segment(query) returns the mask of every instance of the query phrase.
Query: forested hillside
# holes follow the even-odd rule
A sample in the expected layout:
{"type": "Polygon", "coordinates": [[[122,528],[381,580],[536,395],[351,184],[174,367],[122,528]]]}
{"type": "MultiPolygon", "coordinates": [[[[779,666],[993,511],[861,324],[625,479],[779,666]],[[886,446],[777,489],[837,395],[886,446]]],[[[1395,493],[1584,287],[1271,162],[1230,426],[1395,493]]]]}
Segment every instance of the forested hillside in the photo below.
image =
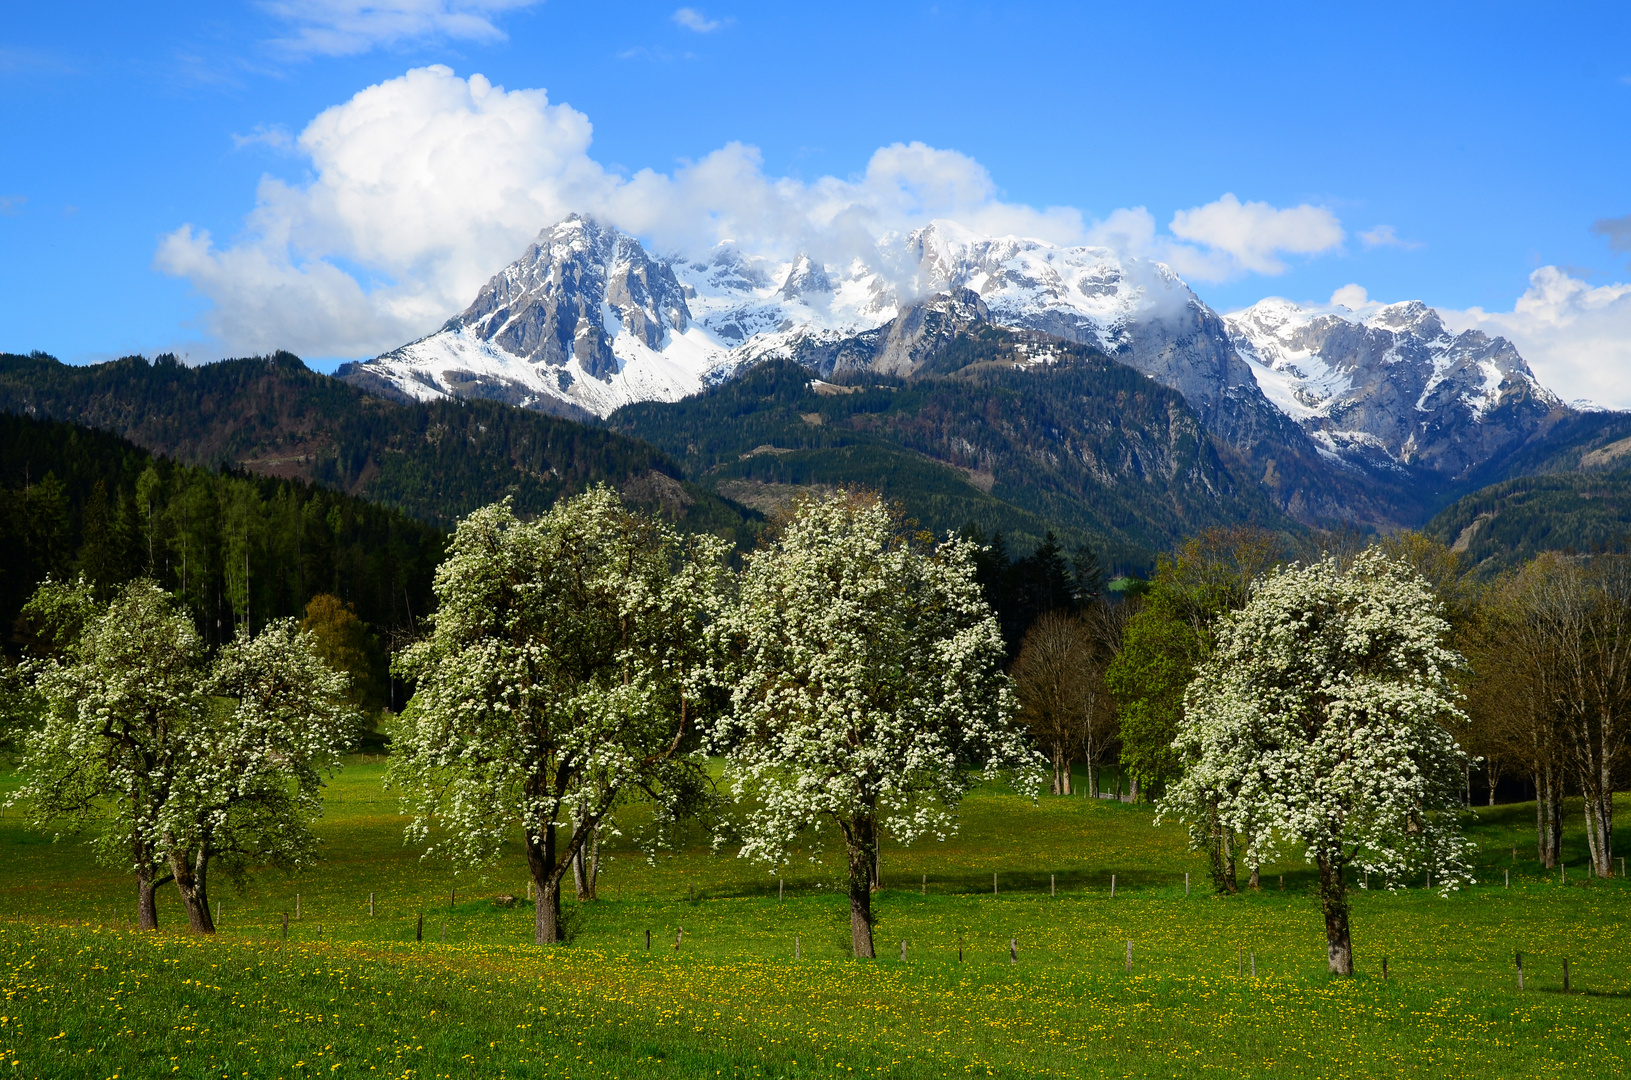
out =
{"type": "Polygon", "coordinates": [[[63,365],[47,355],[0,355],[0,411],[69,421],[114,432],[155,453],[203,466],[229,465],[267,476],[303,479],[385,504],[444,528],[470,510],[509,495],[523,515],[543,512],[560,496],[602,480],[621,489],[632,502],[669,514],[690,531],[715,531],[739,541],[754,534],[756,517],[683,480],[677,466],[649,445],[615,433],[485,400],[405,404],[374,398],[332,377],[312,372],[295,356],[283,352],[268,358],[238,359],[190,368],[165,355],[150,363],[139,356],[87,367],[63,365]]]}
{"type": "Polygon", "coordinates": [[[218,645],[245,624],[257,628],[275,617],[302,615],[311,597],[328,592],[348,604],[387,641],[407,635],[432,606],[431,578],[444,550],[445,533],[400,512],[296,479],[278,479],[241,472],[214,472],[156,457],[114,435],[66,423],[0,414],[0,624],[11,652],[22,646],[30,628],[17,622],[20,607],[46,575],[59,581],[82,573],[104,593],[131,577],[150,575],[186,602],[207,642],[218,645]]]}
{"type": "Polygon", "coordinates": [[[1631,468],[1612,471],[1562,472],[1503,481],[1463,497],[1436,516],[1423,531],[1462,553],[1464,564],[1483,577],[1518,566],[1544,550],[1585,553],[1626,550],[1631,536],[1631,468]]]}
{"type": "Polygon", "coordinates": [[[618,409],[607,421],[616,430],[648,440],[682,462],[697,480],[740,501],[774,500],[789,486],[866,483],[900,500],[925,526],[940,532],[972,522],[988,532],[1003,531],[1019,549],[1034,547],[1051,526],[1068,546],[1085,537],[1115,566],[1147,566],[1155,553],[1206,527],[1246,522],[1294,529],[1253,482],[1241,479],[1219,455],[1180,395],[1086,347],[987,326],[956,337],[910,380],[857,375],[849,386],[818,383],[800,364],[776,359],[702,395],[675,403],[642,403],[618,409]]]}

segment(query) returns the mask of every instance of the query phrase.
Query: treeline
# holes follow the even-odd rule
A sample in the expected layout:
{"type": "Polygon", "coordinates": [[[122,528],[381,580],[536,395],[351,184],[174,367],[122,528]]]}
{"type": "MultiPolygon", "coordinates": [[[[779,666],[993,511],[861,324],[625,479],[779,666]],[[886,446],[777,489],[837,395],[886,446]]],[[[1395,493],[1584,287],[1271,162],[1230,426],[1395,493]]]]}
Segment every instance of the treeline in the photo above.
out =
{"type": "Polygon", "coordinates": [[[18,614],[41,581],[85,577],[103,599],[132,578],[149,577],[181,599],[206,647],[217,648],[245,629],[253,632],[281,616],[303,617],[312,597],[328,593],[351,607],[379,639],[371,663],[383,677],[386,648],[407,638],[433,605],[432,574],[443,553],[446,534],[397,511],[298,480],[268,478],[231,470],[212,471],[156,457],[116,436],[70,424],[0,414],[0,623],[13,656],[23,648],[33,630],[18,614]]]}
{"type": "Polygon", "coordinates": [[[521,514],[543,514],[559,498],[601,481],[617,487],[633,502],[676,521],[684,531],[717,533],[746,546],[758,532],[758,518],[682,479],[679,467],[650,445],[600,428],[489,400],[402,402],[373,397],[341,380],[309,370],[296,356],[282,351],[271,356],[235,359],[193,367],[164,354],[150,361],[138,356],[90,366],[65,365],[44,354],[0,354],[0,410],[67,421],[116,433],[156,454],[211,469],[229,466],[262,475],[306,480],[389,506],[442,529],[478,507],[509,496],[521,514]]]}
{"type": "Polygon", "coordinates": [[[1160,560],[1151,580],[1132,583],[1123,602],[1068,599],[1028,625],[1011,671],[1017,682],[1022,718],[1055,766],[1054,792],[1068,795],[1072,762],[1084,762],[1095,795],[1098,768],[1114,762],[1134,796],[1156,799],[1192,765],[1174,744],[1183,729],[1196,674],[1213,654],[1229,617],[1245,608],[1260,583],[1296,564],[1328,559],[1347,568],[1367,549],[1412,567],[1440,604],[1449,646],[1467,661],[1455,674],[1463,705],[1449,732],[1472,759],[1463,779],[1461,802],[1495,804],[1498,793],[1537,800],[1536,858],[1550,868],[1560,859],[1565,797],[1580,797],[1593,871],[1606,876],[1611,868],[1613,796],[1631,777],[1631,657],[1631,556],[1610,551],[1577,555],[1545,552],[1490,580],[1444,544],[1421,532],[1378,538],[1328,534],[1315,544],[1288,549],[1280,535],[1246,527],[1207,531],[1160,560]]]}

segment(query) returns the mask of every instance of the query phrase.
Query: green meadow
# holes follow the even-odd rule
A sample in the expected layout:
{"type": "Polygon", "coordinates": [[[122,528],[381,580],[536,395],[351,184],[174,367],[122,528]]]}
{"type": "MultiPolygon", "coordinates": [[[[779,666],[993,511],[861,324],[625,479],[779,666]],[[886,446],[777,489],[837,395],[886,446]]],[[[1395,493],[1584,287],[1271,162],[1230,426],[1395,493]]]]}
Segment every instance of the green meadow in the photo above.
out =
{"type": "Polygon", "coordinates": [[[1336,981],[1325,974],[1324,935],[1310,870],[1298,860],[1263,867],[1263,891],[1217,898],[1176,825],[1152,826],[1150,808],[1075,797],[1028,800],[991,788],[965,801],[959,835],[884,852],[875,962],[852,960],[839,851],[798,863],[779,879],[696,836],[651,865],[626,840],[610,843],[596,902],[567,902],[570,944],[536,948],[519,849],[484,874],[460,873],[405,846],[394,794],[381,790],[381,763],[355,760],[329,786],[322,864],[295,876],[257,872],[241,894],[217,880],[222,930],[213,939],[190,936],[172,890],[160,893],[161,933],[133,933],[134,880],[92,863],[83,844],[22,829],[15,810],[0,818],[0,1077],[403,1077],[1200,1076],[1611,1076],[1631,1074],[1631,883],[1585,879],[1582,830],[1568,835],[1569,881],[1533,861],[1533,804],[1480,808],[1469,830],[1481,847],[1480,884],[1446,896],[1422,887],[1357,890],[1353,910],[1358,977],[1336,981]],[[1524,953],[1525,989],[1518,991],[1513,952],[1524,953]]]}

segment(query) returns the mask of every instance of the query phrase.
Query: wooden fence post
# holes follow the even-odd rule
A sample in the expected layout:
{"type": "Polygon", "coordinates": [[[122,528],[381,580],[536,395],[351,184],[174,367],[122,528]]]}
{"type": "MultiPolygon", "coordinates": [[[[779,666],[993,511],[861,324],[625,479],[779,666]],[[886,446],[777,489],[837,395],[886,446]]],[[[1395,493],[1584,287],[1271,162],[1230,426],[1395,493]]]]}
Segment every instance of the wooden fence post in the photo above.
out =
{"type": "Polygon", "coordinates": [[[1521,992],[1524,988],[1523,955],[1520,950],[1515,953],[1515,961],[1517,973],[1517,978],[1518,988],[1521,992]]]}
{"type": "Polygon", "coordinates": [[[296,921],[301,920],[301,894],[297,891],[297,898],[295,916],[296,921]]]}
{"type": "Polygon", "coordinates": [[[801,959],[801,941],[799,936],[795,934],[795,962],[801,959]]]}
{"type": "Polygon", "coordinates": [[[993,872],[993,895],[996,895],[998,891],[998,877],[996,872],[993,872]]]}
{"type": "Polygon", "coordinates": [[[781,903],[784,898],[784,881],[782,878],[778,878],[778,902],[781,903]]]}
{"type": "Polygon", "coordinates": [[[1190,894],[1190,875],[1187,871],[1185,874],[1185,895],[1187,899],[1190,894]]]}
{"type": "Polygon", "coordinates": [[[1569,959],[1565,957],[1562,962],[1563,966],[1563,991],[1568,994],[1571,990],[1569,959]]]}
{"type": "Polygon", "coordinates": [[[926,895],[926,872],[922,876],[922,880],[920,890],[920,895],[926,895]]]}
{"type": "Polygon", "coordinates": [[[674,950],[676,953],[679,951],[684,932],[683,927],[679,925],[674,946],[674,950]]]}
{"type": "Polygon", "coordinates": [[[375,895],[371,890],[369,897],[369,902],[370,918],[374,917],[375,913],[375,895]]]}
{"type": "Polygon", "coordinates": [[[1056,878],[1054,874],[1050,874],[1050,897],[1056,896],[1056,878]]]}
{"type": "Polygon", "coordinates": [[[1243,947],[1237,947],[1237,977],[1244,977],[1244,951],[1243,947]]]}
{"type": "Polygon", "coordinates": [[[286,911],[282,913],[282,938],[285,942],[287,940],[288,932],[289,916],[286,911]]]}
{"type": "Polygon", "coordinates": [[[1111,898],[1114,898],[1116,894],[1116,874],[1111,874],[1110,893],[1111,898]]]}
{"type": "Polygon", "coordinates": [[[964,948],[962,935],[959,933],[958,940],[958,962],[961,963],[964,958],[964,948]]]}
{"type": "Polygon", "coordinates": [[[902,939],[901,944],[901,961],[905,962],[907,958],[907,943],[905,939],[902,939]]]}
{"type": "Polygon", "coordinates": [[[651,932],[649,928],[645,932],[645,950],[649,953],[651,949],[651,932]]]}
{"type": "Polygon", "coordinates": [[[416,942],[423,942],[423,913],[420,912],[417,919],[416,926],[416,942]]]}
{"type": "Polygon", "coordinates": [[[1384,981],[1388,981],[1388,958],[1384,955],[1382,958],[1382,976],[1384,981]]]}
{"type": "Polygon", "coordinates": [[[1505,881],[1504,888],[1510,889],[1510,868],[1508,868],[1504,871],[1505,875],[1505,881]]]}
{"type": "Polygon", "coordinates": [[[1566,885],[1567,881],[1566,874],[1566,864],[1560,863],[1560,876],[1561,884],[1566,885]]]}
{"type": "Polygon", "coordinates": [[[1017,943],[1016,939],[1012,938],[1010,940],[1010,964],[1017,964],[1017,943]]]}
{"type": "Polygon", "coordinates": [[[1254,951],[1250,953],[1250,973],[1252,978],[1256,979],[1255,960],[1255,953],[1254,951]]]}
{"type": "Polygon", "coordinates": [[[1125,965],[1125,971],[1130,976],[1132,968],[1133,948],[1133,943],[1130,939],[1126,942],[1125,965]]]}

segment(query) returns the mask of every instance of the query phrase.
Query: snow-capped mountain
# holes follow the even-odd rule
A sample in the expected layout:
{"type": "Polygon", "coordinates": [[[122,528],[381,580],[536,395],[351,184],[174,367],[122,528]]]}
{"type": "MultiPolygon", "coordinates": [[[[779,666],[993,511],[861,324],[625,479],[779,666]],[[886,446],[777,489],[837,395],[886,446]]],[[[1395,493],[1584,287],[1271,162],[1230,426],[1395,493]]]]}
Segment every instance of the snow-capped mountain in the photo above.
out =
{"type": "Polygon", "coordinates": [[[1383,465],[1420,466],[1442,476],[1457,477],[1531,434],[1562,402],[1541,384],[1510,342],[1473,330],[1451,334],[1434,310],[1417,301],[1388,305],[1362,316],[1340,306],[1327,311],[1309,311],[1275,297],[1224,317],[1231,340],[1269,400],[1300,424],[1331,456],[1383,465]]]}
{"type": "MultiPolygon", "coordinates": [[[[1236,356],[1221,320],[1165,265],[1119,256],[1104,247],[1060,247],[1027,238],[985,238],[944,220],[881,243],[871,259],[836,268],[802,255],[782,264],[723,245],[704,255],[652,259],[638,240],[577,214],[544,231],[521,258],[495,276],[467,310],[431,335],[343,371],[344,377],[378,393],[414,399],[479,396],[570,415],[606,415],[623,404],[644,400],[677,400],[771,355],[824,356],[848,339],[882,327],[934,297],[969,290],[985,305],[981,315],[1000,325],[1040,331],[1098,347],[1185,394],[1217,437],[1244,450],[1258,429],[1276,429],[1279,415],[1264,399],[1247,365],[1236,356]]],[[[886,366],[895,374],[909,373],[893,352],[886,366]]]]}
{"type": "Polygon", "coordinates": [[[1473,331],[1451,336],[1433,311],[1418,303],[1392,305],[1361,318],[1345,310],[1310,312],[1273,299],[1223,319],[1166,266],[1097,247],[1060,247],[1036,239],[984,237],[946,220],[882,240],[866,257],[835,267],[805,254],[778,262],[723,244],[706,253],[652,257],[638,240],[591,218],[574,215],[544,230],[518,261],[496,274],[466,311],[426,337],[340,373],[369,391],[400,398],[485,397],[580,418],[603,416],[638,400],[678,401],[774,355],[795,359],[822,376],[853,367],[909,377],[938,338],[983,321],[1091,345],[1182,394],[1214,440],[1247,466],[1285,509],[1307,521],[1350,516],[1382,522],[1390,511],[1355,506],[1367,496],[1335,474],[1431,474],[1453,478],[1526,438],[1561,403],[1540,385],[1511,344],[1473,331]]]}

